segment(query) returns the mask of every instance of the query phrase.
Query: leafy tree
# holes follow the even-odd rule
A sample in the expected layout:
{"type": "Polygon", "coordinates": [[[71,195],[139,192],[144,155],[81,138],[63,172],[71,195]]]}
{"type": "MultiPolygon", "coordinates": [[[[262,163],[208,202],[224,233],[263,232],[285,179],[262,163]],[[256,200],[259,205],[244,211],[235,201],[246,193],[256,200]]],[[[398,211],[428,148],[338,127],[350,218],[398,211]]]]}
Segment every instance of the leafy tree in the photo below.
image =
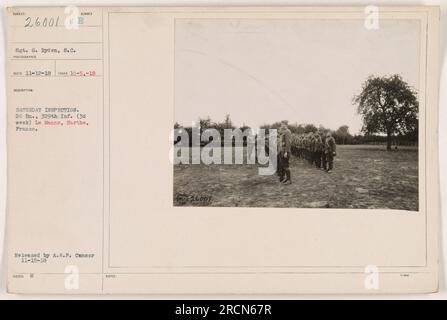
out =
{"type": "Polygon", "coordinates": [[[340,126],[335,132],[335,134],[341,142],[342,144],[346,144],[347,140],[351,138],[352,137],[349,132],[349,127],[346,125],[342,125],[344,126],[340,126]]]}
{"type": "Polygon", "coordinates": [[[282,121],[277,121],[271,124],[270,125],[266,124],[262,126],[261,127],[261,128],[270,129],[276,129],[278,130],[281,126],[283,122],[287,125],[289,126],[288,121],[289,120],[280,120],[282,121]]]}
{"type": "Polygon", "coordinates": [[[223,125],[224,130],[225,129],[234,129],[234,127],[231,119],[229,114],[226,114],[223,125]]]}
{"type": "Polygon", "coordinates": [[[304,133],[304,127],[300,124],[295,123],[293,124],[289,124],[288,126],[292,133],[300,134],[304,133]]]}
{"type": "Polygon", "coordinates": [[[313,132],[313,133],[318,131],[317,127],[315,125],[311,124],[306,124],[304,127],[304,132],[306,133],[313,132]]]}
{"type": "Polygon", "coordinates": [[[370,76],[363,85],[361,93],[353,97],[353,104],[358,105],[358,113],[362,116],[363,122],[363,126],[362,131],[366,134],[382,133],[387,135],[387,150],[391,150],[391,144],[393,135],[404,135],[417,130],[418,124],[418,106],[417,93],[402,79],[400,75],[395,75],[380,77],[370,76]]]}
{"type": "Polygon", "coordinates": [[[239,129],[242,131],[244,131],[248,129],[250,129],[252,128],[244,123],[243,124],[239,129]]]}
{"type": "Polygon", "coordinates": [[[209,116],[205,118],[199,118],[199,120],[198,122],[200,127],[202,131],[207,129],[211,127],[212,125],[212,123],[210,118],[209,116]]]}

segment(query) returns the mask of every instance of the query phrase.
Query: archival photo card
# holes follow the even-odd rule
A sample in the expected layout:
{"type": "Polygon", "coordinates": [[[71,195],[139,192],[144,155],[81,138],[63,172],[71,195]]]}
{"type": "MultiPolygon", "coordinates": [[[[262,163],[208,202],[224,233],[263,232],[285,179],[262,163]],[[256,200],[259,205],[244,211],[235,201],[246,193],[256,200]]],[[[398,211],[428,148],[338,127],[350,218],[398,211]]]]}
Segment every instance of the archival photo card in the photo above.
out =
{"type": "Polygon", "coordinates": [[[297,6],[249,7],[58,7],[10,7],[6,14],[8,147],[7,230],[8,289],[9,293],[96,294],[354,294],[428,293],[438,291],[439,178],[438,165],[439,7],[424,6],[301,7],[297,6]]]}

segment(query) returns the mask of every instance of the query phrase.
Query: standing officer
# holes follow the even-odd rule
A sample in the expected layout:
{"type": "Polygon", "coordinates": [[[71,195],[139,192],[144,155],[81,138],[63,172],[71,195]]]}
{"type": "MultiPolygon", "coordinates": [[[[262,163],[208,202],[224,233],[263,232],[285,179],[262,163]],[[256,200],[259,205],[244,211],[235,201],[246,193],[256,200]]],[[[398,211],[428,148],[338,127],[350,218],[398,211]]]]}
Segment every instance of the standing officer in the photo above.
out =
{"type": "Polygon", "coordinates": [[[321,167],[321,160],[323,151],[323,147],[321,138],[319,133],[317,131],[314,135],[314,148],[315,164],[316,168],[320,169],[321,167]]]}
{"type": "Polygon", "coordinates": [[[327,171],[326,154],[325,149],[326,151],[326,135],[327,134],[323,133],[322,138],[322,144],[323,148],[321,160],[322,162],[322,170],[327,171]]]}
{"type": "Polygon", "coordinates": [[[333,169],[333,164],[334,156],[336,156],[336,145],[335,140],[332,136],[330,132],[329,131],[326,135],[325,144],[325,149],[324,151],[326,159],[327,167],[327,172],[330,173],[333,169]]]}
{"type": "Polygon", "coordinates": [[[279,159],[281,163],[281,169],[279,178],[281,183],[287,184],[291,184],[291,175],[289,167],[289,162],[291,151],[291,140],[292,134],[284,120],[281,124],[279,136],[279,159]]]}
{"type": "Polygon", "coordinates": [[[281,183],[281,179],[282,181],[284,175],[284,171],[281,154],[282,150],[282,145],[281,140],[282,142],[283,128],[281,124],[277,132],[277,142],[276,146],[277,150],[277,175],[279,176],[279,180],[281,183]]]}

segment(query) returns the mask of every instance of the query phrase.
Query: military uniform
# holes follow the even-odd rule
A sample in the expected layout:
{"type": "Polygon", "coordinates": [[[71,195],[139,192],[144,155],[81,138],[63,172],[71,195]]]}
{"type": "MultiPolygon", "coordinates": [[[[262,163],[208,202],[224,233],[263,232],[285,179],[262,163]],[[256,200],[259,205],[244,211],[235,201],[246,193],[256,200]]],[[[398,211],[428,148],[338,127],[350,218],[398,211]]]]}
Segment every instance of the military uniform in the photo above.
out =
{"type": "Polygon", "coordinates": [[[291,154],[295,156],[297,156],[298,152],[297,145],[297,135],[293,133],[292,132],[291,139],[291,154]]]}
{"type": "Polygon", "coordinates": [[[291,182],[291,176],[289,166],[289,162],[291,151],[291,141],[292,135],[290,130],[284,125],[280,129],[278,143],[278,168],[279,180],[282,182],[291,182]]]}
{"type": "Polygon", "coordinates": [[[336,145],[335,140],[330,134],[326,136],[325,143],[325,149],[324,151],[326,159],[327,168],[327,172],[331,171],[333,168],[333,160],[335,155],[336,157],[336,145]]]}
{"type": "Polygon", "coordinates": [[[303,159],[304,150],[303,147],[303,136],[301,135],[299,135],[298,144],[298,157],[301,159],[303,159]]]}
{"type": "Polygon", "coordinates": [[[322,138],[322,142],[323,150],[321,159],[322,165],[322,169],[326,171],[327,169],[326,155],[325,151],[326,147],[325,148],[326,140],[326,136],[323,136],[322,138]]]}
{"type": "Polygon", "coordinates": [[[310,154],[309,161],[311,165],[313,165],[315,161],[315,141],[313,133],[310,133],[309,136],[309,148],[310,154]]]}
{"type": "Polygon", "coordinates": [[[323,152],[323,147],[321,138],[319,134],[315,132],[313,140],[314,142],[314,161],[315,165],[317,168],[321,168],[321,160],[323,152]]]}
{"type": "Polygon", "coordinates": [[[282,145],[281,140],[282,142],[283,129],[281,126],[277,132],[277,146],[276,144],[277,152],[277,175],[279,176],[280,182],[284,174],[284,171],[282,163],[281,153],[282,145]]]}

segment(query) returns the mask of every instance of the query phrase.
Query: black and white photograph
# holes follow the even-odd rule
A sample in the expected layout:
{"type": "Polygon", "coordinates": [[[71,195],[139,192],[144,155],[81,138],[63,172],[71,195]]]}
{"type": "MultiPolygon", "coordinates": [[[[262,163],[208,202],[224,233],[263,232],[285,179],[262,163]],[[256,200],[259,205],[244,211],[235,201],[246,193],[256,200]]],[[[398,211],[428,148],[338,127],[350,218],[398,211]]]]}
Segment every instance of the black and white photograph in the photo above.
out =
{"type": "Polygon", "coordinates": [[[374,20],[374,14],[370,20],[352,19],[339,20],[333,19],[177,19],[175,29],[174,188],[174,206],[378,209],[419,211],[419,172],[418,168],[420,63],[422,46],[420,20],[374,20]]]}

